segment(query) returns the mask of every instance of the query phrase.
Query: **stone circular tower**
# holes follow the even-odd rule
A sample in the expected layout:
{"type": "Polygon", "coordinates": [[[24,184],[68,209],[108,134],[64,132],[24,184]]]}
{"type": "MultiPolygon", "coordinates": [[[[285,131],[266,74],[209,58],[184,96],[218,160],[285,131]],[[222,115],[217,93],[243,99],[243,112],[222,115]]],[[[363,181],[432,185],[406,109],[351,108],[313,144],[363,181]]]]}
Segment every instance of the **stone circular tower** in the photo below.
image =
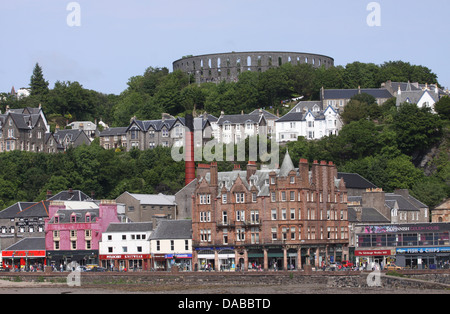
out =
{"type": "Polygon", "coordinates": [[[173,62],[173,70],[180,70],[188,74],[194,75],[197,83],[228,81],[236,81],[240,73],[247,71],[254,71],[263,72],[271,68],[277,67],[289,62],[294,65],[301,64],[310,64],[315,67],[325,66],[327,68],[334,66],[334,59],[327,56],[316,54],[296,52],[255,51],[257,52],[234,52],[228,53],[208,54],[196,56],[186,56],[173,62]]]}

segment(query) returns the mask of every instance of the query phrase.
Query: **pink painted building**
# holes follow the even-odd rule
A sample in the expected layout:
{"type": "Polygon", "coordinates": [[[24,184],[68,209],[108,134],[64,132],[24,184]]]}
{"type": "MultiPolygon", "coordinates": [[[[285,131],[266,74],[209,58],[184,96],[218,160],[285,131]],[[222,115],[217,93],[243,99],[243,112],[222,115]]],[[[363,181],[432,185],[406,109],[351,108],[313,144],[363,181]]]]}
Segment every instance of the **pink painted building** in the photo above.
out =
{"type": "MultiPolygon", "coordinates": [[[[98,264],[99,241],[101,241],[102,234],[112,222],[119,222],[117,215],[117,205],[115,201],[107,200],[102,200],[98,207],[94,206],[86,206],[87,208],[67,209],[64,201],[51,201],[49,208],[49,217],[45,221],[45,244],[47,259],[47,265],[53,265],[59,270],[61,266],[65,269],[68,263],[75,262],[82,266],[90,264],[98,264]]],[[[86,205],[93,203],[87,202],[86,205]]]]}

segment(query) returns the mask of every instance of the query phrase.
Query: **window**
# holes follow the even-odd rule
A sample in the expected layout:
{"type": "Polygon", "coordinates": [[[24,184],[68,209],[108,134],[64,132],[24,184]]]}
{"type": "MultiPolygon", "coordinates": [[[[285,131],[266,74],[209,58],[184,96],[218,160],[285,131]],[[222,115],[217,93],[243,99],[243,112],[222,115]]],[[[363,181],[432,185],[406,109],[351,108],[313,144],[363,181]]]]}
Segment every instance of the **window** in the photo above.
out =
{"type": "Polygon", "coordinates": [[[185,240],[185,249],[186,251],[189,250],[189,240],[185,240]]]}
{"type": "Polygon", "coordinates": [[[71,241],[71,248],[72,250],[76,250],[77,248],[76,243],[78,242],[74,241],[71,241]]]}
{"type": "Polygon", "coordinates": [[[291,240],[295,240],[295,227],[291,227],[291,240]]]}
{"type": "Polygon", "coordinates": [[[113,253],[113,247],[108,247],[108,253],[113,253]]]}
{"type": "Polygon", "coordinates": [[[126,240],[126,235],[122,235],[122,240],[126,240]]]}
{"type": "Polygon", "coordinates": [[[226,204],[227,202],[227,194],[222,194],[222,204],[226,204]]]}
{"type": "Polygon", "coordinates": [[[245,201],[245,193],[236,193],[236,203],[244,203],[245,201]]]}
{"type": "Polygon", "coordinates": [[[236,231],[236,241],[245,241],[245,229],[243,228],[237,228],[236,231]]]}
{"type": "Polygon", "coordinates": [[[251,222],[252,224],[256,224],[259,223],[259,211],[251,211],[251,222]]]}
{"type": "Polygon", "coordinates": [[[276,209],[272,209],[271,212],[271,216],[272,220],[277,220],[277,213],[276,209]]]}
{"type": "Polygon", "coordinates": [[[287,213],[285,208],[283,208],[282,211],[282,220],[286,220],[287,218],[287,213]]]}
{"type": "Polygon", "coordinates": [[[245,221],[245,211],[236,211],[236,221],[245,221]]]}
{"type": "Polygon", "coordinates": [[[169,137],[169,131],[165,128],[163,128],[162,131],[162,137],[169,137]]]}
{"type": "Polygon", "coordinates": [[[86,213],[85,220],[87,222],[91,222],[91,217],[90,213],[86,213]]]}
{"type": "Polygon", "coordinates": [[[224,228],[226,229],[223,229],[223,244],[228,244],[228,229],[224,228]]]}
{"type": "Polygon", "coordinates": [[[123,246],[122,249],[123,253],[127,253],[128,251],[127,247],[125,246],[123,246]]]}
{"type": "Polygon", "coordinates": [[[156,250],[159,251],[160,251],[161,247],[160,244],[160,240],[157,240],[156,243],[156,250]]]}
{"type": "Polygon", "coordinates": [[[225,226],[228,222],[227,211],[223,211],[222,214],[222,222],[225,226]]]}
{"type": "Polygon", "coordinates": [[[85,244],[86,242],[86,250],[90,250],[91,248],[91,241],[90,240],[86,240],[85,244]]]}
{"type": "Polygon", "coordinates": [[[276,192],[271,192],[271,202],[276,202],[276,192]]]}
{"type": "Polygon", "coordinates": [[[60,242],[58,241],[54,241],[54,248],[55,250],[59,250],[60,248],[60,242]]]}
{"type": "Polygon", "coordinates": [[[281,193],[281,201],[285,202],[286,200],[286,193],[287,192],[283,191],[281,193]]]}
{"type": "Polygon", "coordinates": [[[290,201],[295,201],[295,191],[290,191],[290,201]]]}
{"type": "Polygon", "coordinates": [[[290,219],[293,220],[295,219],[295,210],[296,209],[292,208],[290,210],[290,219]]]}
{"type": "Polygon", "coordinates": [[[108,235],[107,238],[110,242],[112,239],[112,235],[108,235]]]}
{"type": "Polygon", "coordinates": [[[137,246],[137,252],[142,252],[142,247],[141,246],[137,246]]]}
{"type": "Polygon", "coordinates": [[[200,204],[210,204],[211,202],[211,198],[210,194],[201,194],[200,196],[199,194],[200,200],[200,204]]]}
{"type": "Polygon", "coordinates": [[[76,216],[77,215],[73,214],[71,216],[71,223],[75,223],[76,221],[76,216]]]}
{"type": "Polygon", "coordinates": [[[254,244],[259,244],[259,228],[253,228],[255,227],[251,228],[251,243],[254,244]]]}
{"type": "Polygon", "coordinates": [[[288,228],[282,228],[282,240],[287,240],[287,234],[288,228]]]}
{"type": "Polygon", "coordinates": [[[257,193],[256,192],[252,192],[252,202],[257,202],[257,193]]]}
{"type": "Polygon", "coordinates": [[[211,220],[211,212],[200,212],[200,222],[210,222],[211,220]]]}
{"type": "Polygon", "coordinates": [[[201,230],[200,231],[200,241],[203,242],[211,242],[211,230],[209,229],[203,229],[201,230]]]}
{"type": "Polygon", "coordinates": [[[170,240],[171,247],[171,251],[174,251],[175,250],[174,245],[174,240],[170,240]]]}
{"type": "Polygon", "coordinates": [[[272,240],[277,240],[277,230],[274,226],[274,228],[271,228],[272,238],[272,240]]]}

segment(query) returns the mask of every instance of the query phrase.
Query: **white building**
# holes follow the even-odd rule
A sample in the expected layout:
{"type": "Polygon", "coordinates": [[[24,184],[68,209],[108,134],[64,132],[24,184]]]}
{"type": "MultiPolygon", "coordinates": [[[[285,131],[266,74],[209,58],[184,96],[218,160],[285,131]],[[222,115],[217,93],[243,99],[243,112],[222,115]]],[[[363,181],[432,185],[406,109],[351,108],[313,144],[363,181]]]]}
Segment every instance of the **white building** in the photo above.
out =
{"type": "Polygon", "coordinates": [[[304,101],[298,103],[292,110],[275,122],[276,138],[277,142],[284,142],[297,141],[298,137],[302,136],[309,140],[319,139],[326,136],[337,135],[342,128],[342,124],[339,113],[331,106],[327,106],[325,110],[322,110],[322,101],[304,101]]]}
{"type": "Polygon", "coordinates": [[[265,117],[262,113],[258,114],[248,114],[226,115],[222,112],[217,122],[217,132],[214,134],[214,138],[220,143],[226,144],[233,143],[235,144],[249,137],[258,135],[266,137],[267,133],[267,122],[265,117]]]}
{"type": "Polygon", "coordinates": [[[151,234],[150,239],[151,254],[153,262],[152,267],[156,270],[170,270],[175,264],[182,271],[192,271],[192,220],[161,220],[153,233],[151,234]]]}
{"type": "Polygon", "coordinates": [[[102,240],[99,244],[99,259],[102,267],[123,271],[151,270],[150,242],[149,238],[152,233],[153,227],[153,223],[149,222],[138,222],[136,223],[111,223],[106,231],[102,235],[102,240]]]}

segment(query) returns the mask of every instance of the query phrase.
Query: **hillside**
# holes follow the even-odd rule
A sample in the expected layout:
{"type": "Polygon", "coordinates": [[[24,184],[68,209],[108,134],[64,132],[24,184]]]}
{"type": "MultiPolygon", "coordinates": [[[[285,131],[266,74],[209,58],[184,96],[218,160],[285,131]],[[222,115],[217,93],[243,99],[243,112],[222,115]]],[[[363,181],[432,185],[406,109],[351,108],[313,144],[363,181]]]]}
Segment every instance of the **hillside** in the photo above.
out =
{"type": "MultiPolygon", "coordinates": [[[[402,62],[387,62],[380,66],[356,62],[343,67],[315,69],[307,65],[295,66],[287,65],[262,73],[244,72],[238,82],[217,84],[207,83],[199,86],[191,83],[191,78],[180,72],[169,73],[165,68],[148,68],[145,73],[128,79],[128,88],[119,95],[105,95],[99,92],[86,90],[77,82],[57,82],[52,90],[45,84],[41,84],[28,98],[16,99],[4,93],[0,105],[2,112],[6,106],[17,108],[42,106],[55,125],[73,121],[101,119],[112,126],[127,126],[132,115],[142,119],[160,118],[162,112],[183,115],[194,110],[218,114],[223,110],[228,114],[246,112],[262,107],[283,114],[287,109],[281,104],[282,100],[304,95],[305,99],[317,99],[320,87],[331,88],[378,87],[392,76],[397,80],[437,83],[437,78],[429,69],[402,62]]],[[[334,161],[340,171],[358,173],[386,191],[391,191],[396,188],[407,188],[420,200],[432,207],[450,196],[449,115],[450,102],[446,99],[439,105],[439,116],[412,104],[405,104],[398,111],[393,100],[375,108],[371,102],[359,104],[370,115],[346,120],[346,124],[338,136],[330,136],[317,141],[307,141],[301,138],[296,142],[289,143],[287,147],[293,160],[301,159],[334,161]]],[[[63,154],[54,155],[14,151],[0,154],[0,209],[19,201],[36,201],[44,198],[47,190],[57,191],[72,188],[95,194],[97,198],[114,198],[126,191],[138,193],[175,193],[184,186],[184,163],[174,162],[170,156],[170,149],[159,147],[153,150],[124,152],[106,151],[95,140],[92,145],[70,150],[63,154]]],[[[220,169],[228,169],[231,165],[219,162],[220,169]]],[[[41,73],[40,79],[45,81],[41,73]]]]}

